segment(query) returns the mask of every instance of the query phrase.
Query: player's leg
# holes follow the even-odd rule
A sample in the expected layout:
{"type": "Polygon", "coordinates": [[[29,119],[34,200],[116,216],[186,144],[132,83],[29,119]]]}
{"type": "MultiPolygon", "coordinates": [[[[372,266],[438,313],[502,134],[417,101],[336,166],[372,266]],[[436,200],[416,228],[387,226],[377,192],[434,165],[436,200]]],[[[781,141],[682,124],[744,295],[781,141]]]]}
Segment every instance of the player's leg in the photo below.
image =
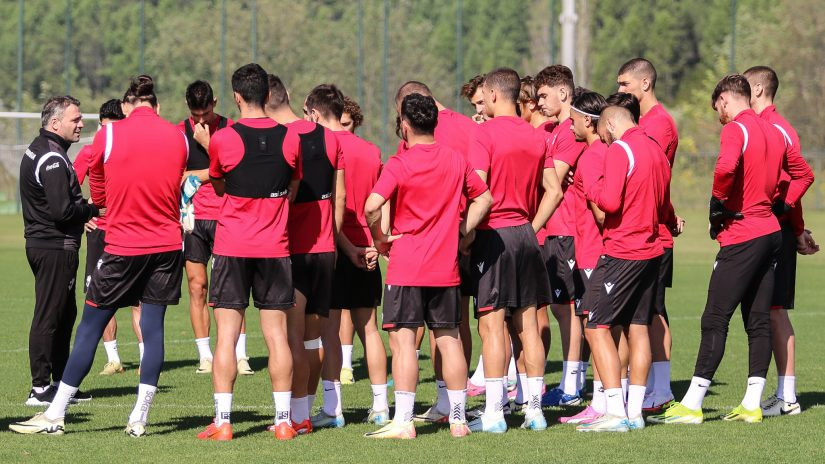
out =
{"type": "MultiPolygon", "coordinates": [[[[129,416],[125,432],[131,436],[142,436],[146,426],[150,409],[156,394],[158,381],[163,365],[165,355],[164,338],[164,322],[167,305],[143,302],[140,321],[141,333],[145,335],[145,350],[140,370],[139,377],[138,393],[134,408],[129,416]]],[[[176,291],[179,299],[180,279],[174,281],[177,285],[176,291]]],[[[180,261],[173,267],[179,276],[180,270],[180,261]]]]}
{"type": "Polygon", "coordinates": [[[416,437],[413,415],[418,377],[418,361],[416,353],[418,331],[416,327],[398,327],[389,329],[389,337],[392,356],[392,373],[395,384],[395,409],[392,421],[377,431],[364,434],[370,438],[389,438],[408,439],[416,437]]]}
{"type": "MultiPolygon", "coordinates": [[[[341,348],[339,336],[340,324],[340,310],[326,310],[327,315],[320,318],[322,344],[324,348],[323,353],[323,360],[321,366],[321,373],[323,393],[323,402],[322,413],[328,418],[333,418],[332,424],[325,424],[320,426],[326,426],[343,427],[344,421],[342,403],[340,375],[341,369],[341,348]]],[[[317,416],[313,416],[313,426],[317,423],[317,416]]]]}
{"type": "Polygon", "coordinates": [[[505,344],[505,308],[490,308],[481,310],[478,317],[479,331],[482,342],[482,351],[486,391],[484,412],[482,416],[470,423],[471,430],[476,431],[506,429],[502,404],[505,398],[504,391],[506,387],[503,380],[507,374],[506,368],[509,358],[505,344]]]}
{"type": "Polygon", "coordinates": [[[142,361],[145,349],[145,346],[140,326],[141,314],[141,309],[140,305],[130,307],[131,323],[133,331],[135,334],[138,346],[139,356],[139,363],[142,361]]]}
{"type": "Polygon", "coordinates": [[[287,337],[293,364],[293,372],[292,376],[290,412],[293,427],[299,434],[312,432],[312,426],[309,420],[311,412],[308,397],[308,383],[310,372],[305,342],[305,319],[306,298],[300,291],[295,290],[295,307],[286,312],[287,322],[287,337]]]}
{"type": "Polygon", "coordinates": [[[672,343],[672,339],[666,307],[666,289],[671,286],[672,280],[673,256],[673,248],[666,248],[660,264],[660,268],[658,272],[656,301],[654,307],[654,315],[649,330],[651,342],[652,364],[648,379],[648,384],[644,406],[645,412],[656,413],[660,412],[667,404],[673,400],[673,396],[670,385],[670,362],[672,343]]]}
{"type": "Polygon", "coordinates": [[[99,374],[106,376],[124,372],[121,360],[118,353],[117,332],[117,322],[116,318],[112,318],[104,331],[102,338],[104,347],[107,357],[107,361],[103,368],[99,374]]]}
{"type": "Polygon", "coordinates": [[[238,375],[253,375],[254,373],[249,364],[249,358],[246,349],[247,344],[246,327],[246,322],[244,318],[239,337],[235,347],[236,355],[238,362],[238,375]]]}
{"type": "Polygon", "coordinates": [[[373,396],[373,402],[369,413],[368,422],[378,425],[385,425],[389,420],[389,412],[387,396],[387,359],[385,346],[377,328],[376,313],[376,308],[355,308],[350,311],[354,327],[363,341],[369,379],[373,396]]]}
{"type": "Polygon", "coordinates": [[[424,326],[420,327],[416,330],[416,354],[417,358],[420,357],[421,345],[422,347],[424,337],[426,331],[424,326]]]}
{"type": "Polygon", "coordinates": [[[293,369],[292,356],[289,345],[287,319],[286,312],[291,310],[273,309],[262,309],[260,315],[262,333],[268,350],[268,370],[270,377],[275,412],[273,425],[270,429],[278,440],[286,440],[296,437],[297,433],[292,426],[290,417],[291,389],[293,369]]]}
{"type": "Polygon", "coordinates": [[[212,371],[213,356],[210,345],[210,317],[207,302],[208,286],[206,264],[187,260],[185,265],[189,295],[189,313],[199,357],[199,366],[196,373],[207,374],[212,371]]]}
{"type": "Polygon", "coordinates": [[[541,390],[543,383],[545,360],[543,353],[543,345],[541,340],[535,306],[515,310],[512,315],[512,322],[522,346],[523,352],[525,369],[527,376],[527,388],[525,420],[521,428],[528,428],[534,430],[544,430],[547,425],[541,410],[541,390]]]}
{"type": "Polygon", "coordinates": [[[443,359],[436,343],[436,337],[433,331],[429,331],[429,346],[435,380],[437,395],[435,403],[422,414],[418,414],[414,416],[414,421],[427,422],[446,422],[450,413],[449,406],[449,399],[447,393],[447,385],[444,379],[442,371],[443,367],[443,359]]]}
{"type": "MultiPolygon", "coordinates": [[[[341,327],[339,333],[339,337],[341,341],[342,351],[342,368],[340,376],[342,385],[350,385],[355,383],[352,364],[352,355],[354,343],[354,337],[355,331],[350,309],[341,309],[341,327]]],[[[362,338],[362,343],[365,341],[362,338]]]]}

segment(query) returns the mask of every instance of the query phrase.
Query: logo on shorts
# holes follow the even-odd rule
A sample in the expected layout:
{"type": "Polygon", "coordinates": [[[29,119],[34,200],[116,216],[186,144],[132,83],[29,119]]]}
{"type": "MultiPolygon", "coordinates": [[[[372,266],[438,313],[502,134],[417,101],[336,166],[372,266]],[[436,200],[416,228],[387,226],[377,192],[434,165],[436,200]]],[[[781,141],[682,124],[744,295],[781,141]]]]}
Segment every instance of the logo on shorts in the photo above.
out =
{"type": "Polygon", "coordinates": [[[72,289],[74,287],[75,283],[75,279],[73,278],[69,281],[68,288],[68,289],[72,289]]]}
{"type": "Polygon", "coordinates": [[[388,292],[390,289],[391,291],[392,286],[393,285],[388,284],[387,287],[388,292]]]}
{"type": "Polygon", "coordinates": [[[572,271],[573,267],[574,268],[576,263],[574,259],[570,259],[568,260],[567,261],[568,265],[572,271]]]}
{"type": "Polygon", "coordinates": [[[96,268],[99,269],[101,268],[103,261],[102,259],[99,259],[97,262],[96,268]]]}
{"type": "Polygon", "coordinates": [[[559,289],[555,289],[554,292],[556,297],[559,298],[561,293],[561,290],[559,289]]]}
{"type": "Polygon", "coordinates": [[[85,287],[88,288],[90,284],[91,280],[91,275],[90,275],[86,277],[86,282],[85,287]]]}
{"type": "Polygon", "coordinates": [[[479,271],[479,273],[483,273],[484,264],[483,260],[482,262],[479,262],[477,266],[479,271]]]}
{"type": "Polygon", "coordinates": [[[575,299],[575,306],[577,309],[581,307],[581,304],[582,300],[580,299],[575,299]]]}
{"type": "Polygon", "coordinates": [[[592,275],[593,269],[584,269],[584,272],[588,280],[591,276],[592,275]]]}
{"type": "Polygon", "coordinates": [[[778,263],[777,261],[773,261],[772,263],[772,267],[774,271],[776,270],[778,263]]]}
{"type": "Polygon", "coordinates": [[[607,293],[610,294],[614,286],[614,284],[610,282],[608,282],[604,284],[604,288],[605,287],[607,293]]]}
{"type": "Polygon", "coordinates": [[[715,270],[718,264],[718,261],[715,261],[713,265],[713,269],[715,270]]]}
{"type": "Polygon", "coordinates": [[[594,315],[594,310],[591,309],[588,314],[588,321],[592,320],[594,315]]]}

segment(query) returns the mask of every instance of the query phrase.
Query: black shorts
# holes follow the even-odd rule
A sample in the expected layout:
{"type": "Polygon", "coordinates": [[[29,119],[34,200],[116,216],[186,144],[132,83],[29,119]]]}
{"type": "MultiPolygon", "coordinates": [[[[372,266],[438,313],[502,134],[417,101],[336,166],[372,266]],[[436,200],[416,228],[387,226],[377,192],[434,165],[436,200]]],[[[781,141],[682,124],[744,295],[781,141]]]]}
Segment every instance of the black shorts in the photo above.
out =
{"type": "Polygon", "coordinates": [[[105,243],[105,231],[99,228],[86,233],[87,242],[86,249],[86,257],[84,283],[84,293],[88,293],[89,284],[91,280],[91,276],[98,265],[101,257],[104,251],[105,243]]]}
{"type": "Polygon", "coordinates": [[[471,270],[475,287],[477,291],[475,298],[475,308],[477,317],[481,312],[499,308],[515,309],[533,306],[539,307],[550,303],[550,287],[547,273],[535,235],[530,224],[489,230],[477,230],[471,253],[471,270]]]}
{"type": "Polygon", "coordinates": [[[249,296],[251,290],[254,306],[259,309],[288,309],[294,307],[295,302],[292,278],[291,261],[289,257],[273,258],[244,258],[213,255],[212,279],[209,291],[209,305],[216,308],[239,309],[246,309],[249,305],[249,296]]]}
{"type": "Polygon", "coordinates": [[[471,256],[459,253],[458,266],[459,264],[459,273],[461,282],[460,285],[461,297],[472,297],[477,293],[473,283],[474,281],[471,269],[471,256]]]}
{"type": "Polygon", "coordinates": [[[588,293],[592,292],[593,284],[592,284],[595,272],[595,269],[578,269],[579,276],[582,283],[582,294],[581,298],[576,299],[575,306],[575,315],[580,317],[589,315],[590,308],[593,305],[592,296],[588,300],[588,293]]]}
{"type": "Polygon", "coordinates": [[[106,308],[119,308],[129,306],[136,306],[141,302],[160,305],[176,305],[180,301],[182,276],[181,268],[183,259],[181,251],[173,251],[143,255],[131,256],[114,255],[104,251],[89,283],[86,300],[92,306],[106,308]]]}
{"type": "Polygon", "coordinates": [[[618,326],[626,326],[630,324],[649,325],[651,318],[656,295],[658,274],[661,257],[644,260],[628,260],[602,255],[592,277],[590,297],[588,301],[593,303],[589,308],[587,328],[598,328],[618,326]]]}
{"type": "Polygon", "coordinates": [[[460,300],[461,296],[459,287],[430,287],[386,285],[385,289],[382,322],[382,327],[386,330],[397,328],[417,328],[426,324],[431,329],[447,329],[459,327],[461,321],[460,300]]]}
{"type": "Polygon", "coordinates": [[[664,248],[664,253],[662,256],[658,273],[656,298],[654,306],[654,313],[663,316],[667,322],[668,318],[665,298],[666,288],[672,287],[673,265],[673,248],[664,248]]]}
{"type": "Polygon", "coordinates": [[[307,301],[305,314],[316,314],[323,317],[328,317],[331,305],[335,264],[335,252],[326,252],[322,253],[312,253],[291,255],[293,284],[296,291],[300,291],[307,301]]]}
{"type": "Polygon", "coordinates": [[[338,309],[377,308],[381,303],[382,277],[379,265],[372,272],[356,267],[347,256],[339,252],[334,273],[331,308],[338,309]]]}
{"type": "Polygon", "coordinates": [[[542,255],[549,277],[553,304],[568,304],[583,296],[583,286],[576,265],[574,243],[574,238],[570,236],[551,236],[546,238],[542,248],[542,255]]]}
{"type": "Polygon", "coordinates": [[[191,233],[184,233],[184,260],[196,263],[207,264],[212,255],[217,220],[196,219],[194,227],[191,233]]]}
{"type": "Polygon", "coordinates": [[[774,288],[771,305],[771,309],[794,309],[796,275],[797,253],[797,243],[796,236],[790,224],[782,223],[781,236],[782,234],[782,241],[781,248],[778,255],[776,268],[774,272],[774,288]]]}

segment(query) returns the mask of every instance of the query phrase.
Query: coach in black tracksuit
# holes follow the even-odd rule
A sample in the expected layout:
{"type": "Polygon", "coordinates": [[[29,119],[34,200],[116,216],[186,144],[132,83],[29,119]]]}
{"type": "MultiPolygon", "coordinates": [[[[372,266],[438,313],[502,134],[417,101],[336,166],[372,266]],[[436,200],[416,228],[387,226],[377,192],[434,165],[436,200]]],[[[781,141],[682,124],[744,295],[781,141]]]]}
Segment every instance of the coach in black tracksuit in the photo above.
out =
{"type": "Polygon", "coordinates": [[[75,281],[78,265],[78,251],[85,222],[100,214],[99,209],[84,199],[67,151],[72,143],[78,141],[83,125],[78,101],[70,96],[50,98],[43,107],[41,131],[25,151],[20,168],[20,193],[25,230],[26,254],[35,279],[35,309],[29,337],[29,355],[33,387],[26,404],[33,406],[48,404],[54,396],[55,389],[49,386],[61,380],[69,353],[71,335],[76,316],[75,281]]]}

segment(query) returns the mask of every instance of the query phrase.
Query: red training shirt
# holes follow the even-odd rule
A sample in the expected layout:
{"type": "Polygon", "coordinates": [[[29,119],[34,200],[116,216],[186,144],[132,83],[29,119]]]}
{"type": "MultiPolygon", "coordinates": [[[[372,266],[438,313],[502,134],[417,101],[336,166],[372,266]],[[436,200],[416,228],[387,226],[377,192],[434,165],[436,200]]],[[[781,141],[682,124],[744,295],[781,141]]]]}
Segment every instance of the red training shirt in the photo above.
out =
{"type": "Polygon", "coordinates": [[[604,174],[604,161],[608,146],[601,141],[597,140],[582,153],[577,163],[572,186],[569,190],[573,194],[575,225],[574,245],[576,264],[579,269],[595,269],[597,262],[603,251],[602,236],[585,193],[598,183],[604,174]]]}
{"type": "Polygon", "coordinates": [[[658,233],[659,220],[665,197],[665,190],[671,174],[660,146],[638,126],[627,130],[621,138],[608,147],[605,157],[603,181],[599,183],[587,194],[605,214],[603,236],[605,253],[612,257],[629,260],[642,260],[655,258],[664,252],[658,233]]]}
{"type": "Polygon", "coordinates": [[[90,154],[90,184],[97,199],[92,198],[95,204],[106,208],[106,245],[104,250],[111,254],[125,256],[144,255],[178,250],[182,248],[179,206],[180,196],[180,184],[188,156],[188,144],[186,138],[174,125],[162,119],[151,107],[138,107],[125,119],[109,123],[95,135],[90,154]],[[101,184],[104,189],[102,196],[99,191],[101,184]],[[102,183],[96,179],[104,179],[102,183]]]}
{"type": "Polygon", "coordinates": [[[459,223],[454,219],[459,216],[460,198],[464,196],[473,199],[487,191],[487,186],[457,151],[436,142],[432,144],[418,144],[388,160],[383,169],[373,192],[391,201],[392,234],[404,234],[392,244],[391,255],[387,270],[386,285],[438,287],[455,286],[459,284],[458,259],[459,223]]]}
{"type": "MultiPolygon", "coordinates": [[[[649,137],[653,138],[657,142],[667,158],[669,167],[673,168],[678,142],[678,133],[674,120],[661,104],[657,104],[639,119],[639,126],[643,128],[649,137]]],[[[670,183],[668,183],[663,214],[664,219],[659,228],[660,239],[665,248],[673,248],[673,239],[671,231],[676,225],[676,215],[670,199],[670,183]]]]}
{"type": "MultiPolygon", "coordinates": [[[[193,199],[193,205],[196,219],[209,220],[217,220],[219,216],[223,202],[223,198],[217,196],[211,182],[205,181],[198,190],[193,199]]],[[[212,137],[218,129],[218,123],[208,125],[210,136],[210,145],[212,137]]],[[[177,124],[180,131],[185,134],[186,128],[184,119],[177,124]]],[[[194,131],[195,124],[193,119],[188,117],[190,125],[194,131]]],[[[226,127],[231,126],[234,122],[228,118],[226,127]]]]}
{"type": "Polygon", "coordinates": [[[474,133],[470,143],[469,162],[474,170],[487,172],[487,180],[493,199],[493,203],[490,213],[479,225],[479,229],[495,229],[522,225],[531,221],[535,214],[535,205],[536,193],[541,182],[547,152],[544,139],[530,124],[515,116],[498,116],[482,123],[474,133]]]}
{"type": "Polygon", "coordinates": [[[347,168],[345,172],[346,200],[346,207],[342,227],[342,231],[354,246],[367,247],[373,244],[370,232],[366,222],[364,208],[367,198],[378,179],[382,166],[380,150],[377,146],[348,131],[336,131],[334,133],[338,140],[347,168]]]}
{"type": "MultiPolygon", "coordinates": [[[[91,143],[81,148],[72,164],[78,178],[78,182],[82,185],[86,177],[89,174],[93,151],[91,143]]],[[[106,216],[96,218],[96,222],[98,229],[105,230],[106,216]]],[[[103,184],[103,178],[99,179],[95,179],[95,190],[102,193],[105,187],[103,184]]],[[[91,176],[89,177],[90,187],[90,192],[92,189],[91,185],[93,182],[91,176]]]]}
{"type": "MultiPolygon", "coordinates": [[[[251,198],[237,197],[227,193],[224,198],[216,229],[213,253],[222,256],[257,258],[277,258],[290,256],[287,226],[289,211],[289,204],[287,196],[275,198],[251,198]]],[[[230,126],[217,131],[210,141],[209,153],[210,159],[209,178],[221,179],[242,161],[245,151],[244,144],[239,134],[230,126]]],[[[288,130],[282,148],[285,162],[293,169],[292,180],[299,179],[301,175],[300,164],[300,147],[298,134],[293,130],[288,130]]],[[[267,117],[260,118],[242,118],[235,123],[258,129],[277,127],[278,123],[267,117]]]]}
{"type": "MultiPolygon", "coordinates": [[[[288,226],[290,254],[322,253],[335,251],[334,232],[334,190],[333,197],[313,202],[294,202],[290,206],[288,226]]],[[[344,169],[341,147],[335,134],[327,128],[323,128],[326,155],[334,171],[344,169]]],[[[316,129],[317,123],[300,119],[285,125],[299,135],[309,133],[316,129]]],[[[302,172],[303,177],[311,176],[310,172],[302,172]]],[[[303,152],[301,156],[311,156],[303,152]]]]}
{"type": "MultiPolygon", "coordinates": [[[[587,147],[586,143],[577,141],[571,129],[572,125],[572,119],[568,118],[556,126],[553,130],[551,144],[550,156],[544,167],[555,167],[555,161],[561,161],[569,165],[571,170],[575,169],[578,159],[587,147]]],[[[572,194],[568,194],[569,186],[562,184],[564,196],[557,209],[545,225],[546,236],[573,236],[575,231],[574,206],[574,199],[572,194]]]]}
{"type": "MultiPolygon", "coordinates": [[[[552,121],[546,121],[535,128],[545,141],[547,156],[545,160],[545,166],[554,169],[553,159],[551,153],[554,129],[558,125],[552,121]]],[[[535,204],[532,210],[533,216],[537,212],[538,206],[544,194],[544,189],[542,184],[540,181],[535,204]]],[[[543,244],[545,242],[547,235],[547,231],[546,227],[542,227],[536,234],[539,244],[543,244]]]]}
{"type": "Polygon", "coordinates": [[[787,148],[786,156],[780,176],[778,189],[773,199],[781,198],[793,208],[789,213],[780,218],[780,222],[789,222],[798,237],[804,230],[804,221],[802,217],[801,199],[814,180],[813,172],[802,156],[800,141],[796,131],[785,118],[778,114],[774,105],[769,105],[758,116],[777,127],[783,134],[786,140],[787,148]]]}

